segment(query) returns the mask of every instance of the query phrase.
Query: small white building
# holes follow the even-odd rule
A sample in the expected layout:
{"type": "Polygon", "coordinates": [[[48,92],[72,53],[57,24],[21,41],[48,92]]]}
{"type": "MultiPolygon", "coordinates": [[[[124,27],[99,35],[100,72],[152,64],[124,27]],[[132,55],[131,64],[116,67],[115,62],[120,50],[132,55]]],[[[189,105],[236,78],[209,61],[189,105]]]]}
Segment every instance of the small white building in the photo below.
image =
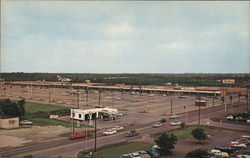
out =
{"type": "Polygon", "coordinates": [[[107,107],[103,108],[99,108],[91,109],[71,109],[71,119],[74,118],[75,120],[79,120],[83,121],[90,120],[100,117],[100,114],[109,114],[109,115],[118,113],[118,110],[116,109],[111,108],[107,107]]]}
{"type": "Polygon", "coordinates": [[[4,116],[6,117],[2,116],[0,118],[0,128],[9,129],[18,128],[19,126],[19,117],[10,117],[4,116]]]}

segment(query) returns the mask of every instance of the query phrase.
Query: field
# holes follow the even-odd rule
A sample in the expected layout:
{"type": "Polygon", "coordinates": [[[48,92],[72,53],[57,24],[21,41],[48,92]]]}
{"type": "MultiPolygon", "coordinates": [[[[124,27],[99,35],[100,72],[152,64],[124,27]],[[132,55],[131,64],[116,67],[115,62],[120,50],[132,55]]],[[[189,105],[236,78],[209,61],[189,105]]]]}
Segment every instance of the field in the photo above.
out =
{"type": "Polygon", "coordinates": [[[27,113],[32,113],[40,111],[46,112],[50,112],[54,110],[58,110],[67,109],[69,108],[62,106],[52,105],[37,103],[31,102],[27,102],[25,105],[25,109],[27,113]]]}
{"type": "MultiPolygon", "coordinates": [[[[72,123],[71,122],[61,121],[62,120],[49,119],[49,113],[53,111],[60,110],[64,110],[69,108],[61,106],[56,105],[52,105],[37,103],[29,102],[25,104],[25,106],[26,114],[25,119],[27,119],[33,122],[35,124],[33,125],[46,126],[57,126],[72,127],[72,123]]],[[[83,125],[80,126],[83,127],[83,125]]],[[[76,122],[75,125],[76,127],[76,122]]]]}

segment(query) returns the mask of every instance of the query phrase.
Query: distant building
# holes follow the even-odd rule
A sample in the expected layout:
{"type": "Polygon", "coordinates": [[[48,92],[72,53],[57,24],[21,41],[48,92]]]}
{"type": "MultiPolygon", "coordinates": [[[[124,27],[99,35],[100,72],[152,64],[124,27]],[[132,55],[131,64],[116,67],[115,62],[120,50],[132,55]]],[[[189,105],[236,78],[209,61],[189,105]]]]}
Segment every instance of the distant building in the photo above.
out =
{"type": "Polygon", "coordinates": [[[11,129],[19,127],[19,117],[9,117],[4,116],[0,117],[0,128],[9,129],[11,129]]]}
{"type": "Polygon", "coordinates": [[[64,78],[59,75],[57,75],[57,78],[59,82],[71,82],[71,79],[67,78],[64,78]]]}

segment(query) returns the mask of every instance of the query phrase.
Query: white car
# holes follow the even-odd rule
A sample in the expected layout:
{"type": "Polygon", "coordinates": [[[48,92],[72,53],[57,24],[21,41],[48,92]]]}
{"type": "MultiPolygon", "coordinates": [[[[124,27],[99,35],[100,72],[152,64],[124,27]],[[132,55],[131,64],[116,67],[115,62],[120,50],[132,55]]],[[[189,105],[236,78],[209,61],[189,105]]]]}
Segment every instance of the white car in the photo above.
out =
{"type": "Polygon", "coordinates": [[[169,123],[173,126],[180,126],[182,122],[180,121],[176,121],[169,123]]]}
{"type": "Polygon", "coordinates": [[[114,127],[110,130],[114,130],[119,131],[124,129],[124,127],[120,126],[116,126],[114,127]]]}
{"type": "Polygon", "coordinates": [[[171,119],[175,119],[179,117],[178,115],[172,115],[168,117],[171,119]]]}
{"type": "Polygon", "coordinates": [[[153,145],[152,149],[153,147],[153,149],[160,150],[161,148],[157,145],[153,145]]]}
{"type": "Polygon", "coordinates": [[[234,147],[238,147],[247,149],[246,148],[246,144],[243,144],[237,141],[231,141],[230,144],[234,147]]]}
{"type": "Polygon", "coordinates": [[[128,155],[132,158],[142,158],[138,152],[135,152],[128,155]]]}
{"type": "Polygon", "coordinates": [[[250,158],[250,156],[248,155],[243,155],[239,154],[241,155],[236,155],[236,158],[250,158]]]}
{"type": "Polygon", "coordinates": [[[24,121],[20,121],[20,125],[33,125],[33,122],[26,120],[22,120],[24,121]]]}
{"type": "Polygon", "coordinates": [[[117,131],[115,130],[109,130],[102,133],[105,135],[112,135],[117,133],[117,131]]]}
{"type": "Polygon", "coordinates": [[[156,127],[155,128],[163,126],[162,125],[162,123],[158,122],[157,122],[153,124],[152,127],[156,127]]]}
{"type": "Polygon", "coordinates": [[[233,115],[229,115],[228,117],[227,115],[227,120],[234,120],[234,119],[233,115]]]}
{"type": "Polygon", "coordinates": [[[225,157],[229,157],[229,154],[227,152],[223,152],[219,150],[213,150],[215,149],[211,150],[211,154],[212,153],[219,156],[225,157]]]}

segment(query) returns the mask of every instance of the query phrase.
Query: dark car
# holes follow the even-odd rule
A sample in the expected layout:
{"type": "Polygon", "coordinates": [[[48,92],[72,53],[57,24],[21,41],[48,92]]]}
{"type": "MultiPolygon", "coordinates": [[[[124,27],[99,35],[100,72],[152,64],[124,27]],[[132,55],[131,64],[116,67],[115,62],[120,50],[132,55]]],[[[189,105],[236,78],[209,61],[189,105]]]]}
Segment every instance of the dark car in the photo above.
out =
{"type": "Polygon", "coordinates": [[[135,130],[132,130],[125,133],[126,138],[127,137],[131,137],[139,135],[139,132],[135,130]]]}
{"type": "Polygon", "coordinates": [[[160,157],[160,153],[155,149],[153,148],[151,148],[145,151],[151,156],[151,157],[156,158],[160,157]]]}

